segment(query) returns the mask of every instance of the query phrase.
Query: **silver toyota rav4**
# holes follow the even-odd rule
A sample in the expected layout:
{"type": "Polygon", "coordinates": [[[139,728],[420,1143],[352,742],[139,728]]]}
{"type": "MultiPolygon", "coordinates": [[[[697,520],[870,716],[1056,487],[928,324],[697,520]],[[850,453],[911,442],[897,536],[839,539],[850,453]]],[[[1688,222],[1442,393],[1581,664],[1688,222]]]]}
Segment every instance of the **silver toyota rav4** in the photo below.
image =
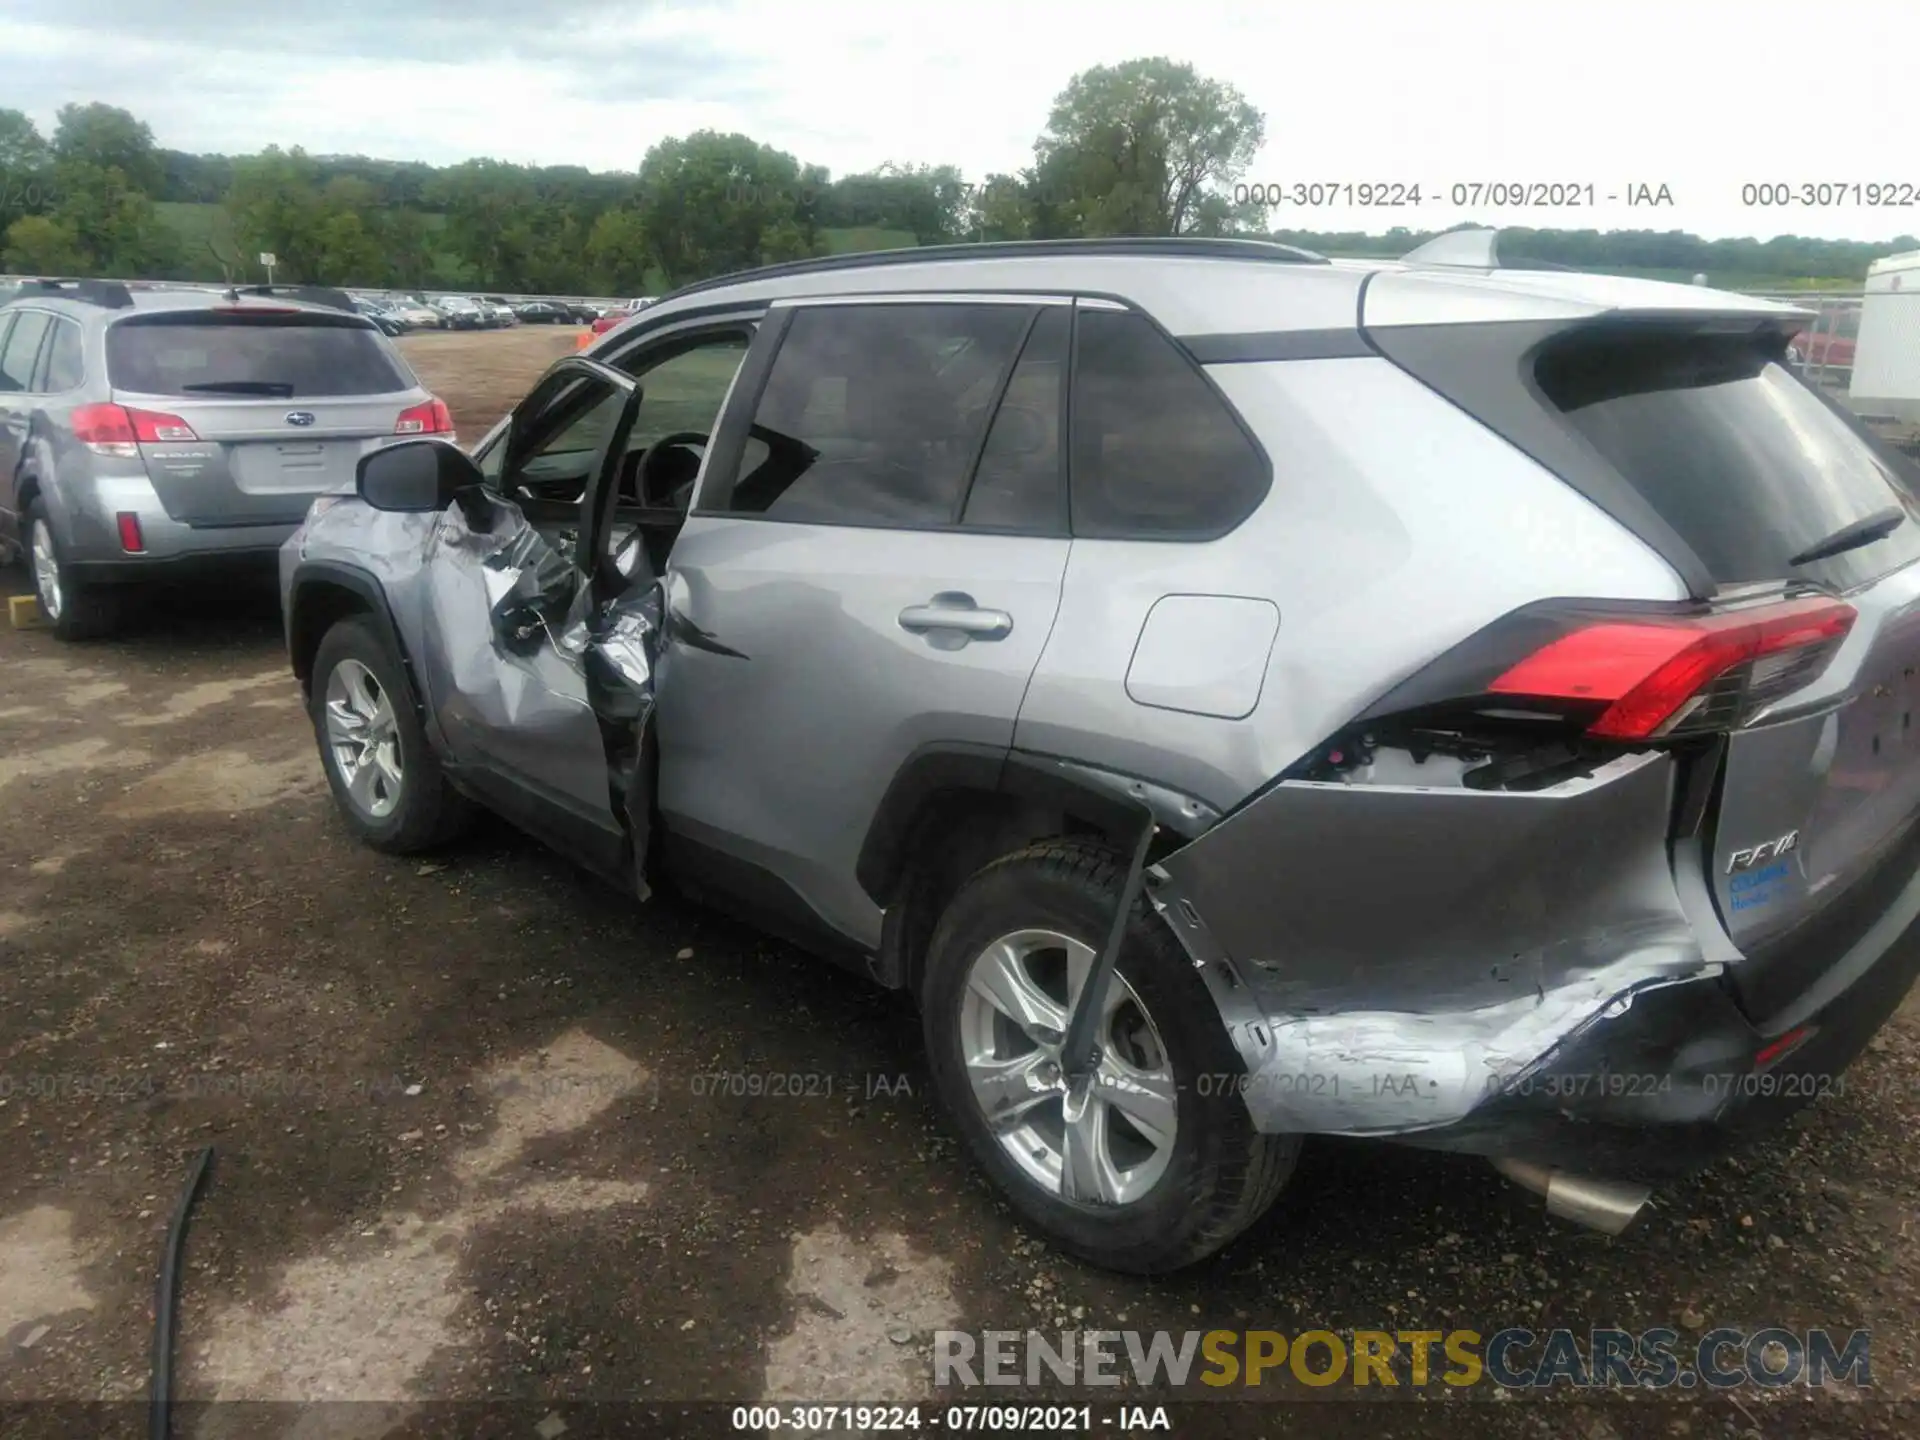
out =
{"type": "Polygon", "coordinates": [[[288,641],[341,814],[369,844],[404,852],[447,839],[477,800],[643,897],[663,877],[917,999],[935,1083],[976,1158],[1028,1220],[1067,1250],[1123,1271],[1164,1271],[1211,1253],[1256,1219],[1285,1185],[1303,1135],[1370,1136],[1486,1157],[1564,1216],[1617,1232],[1650,1192],[1827,1089],[1901,1000],[1920,964],[1920,513],[1904,465],[1783,366],[1799,311],[1698,288],[1462,262],[1337,262],[1261,242],[1116,240],[934,248],[782,265],[683,289],[553,368],[476,450],[402,443],[361,462],[357,492],[321,499],[281,555],[288,641]]]}
{"type": "Polygon", "coordinates": [[[16,547],[27,554],[42,615],[63,640],[96,637],[114,628],[127,583],[252,566],[271,577],[275,556],[316,495],[350,482],[364,449],[397,436],[451,433],[448,413],[347,295],[319,288],[137,289],[108,281],[33,281],[0,308],[0,558],[16,547]]]}

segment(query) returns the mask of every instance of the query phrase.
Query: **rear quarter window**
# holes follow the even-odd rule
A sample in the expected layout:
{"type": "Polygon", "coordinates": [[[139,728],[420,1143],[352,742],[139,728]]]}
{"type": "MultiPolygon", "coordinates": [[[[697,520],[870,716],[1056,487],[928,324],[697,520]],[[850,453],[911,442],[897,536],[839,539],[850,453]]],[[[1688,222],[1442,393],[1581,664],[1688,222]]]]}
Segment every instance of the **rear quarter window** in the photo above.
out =
{"type": "Polygon", "coordinates": [[[1084,537],[1192,540],[1218,537],[1235,527],[1257,508],[1270,486],[1270,467],[1266,457],[1191,359],[1146,318],[1134,313],[1086,309],[1078,314],[1070,410],[1072,532],[1084,537]]]}
{"type": "Polygon", "coordinates": [[[246,317],[190,312],[181,315],[123,321],[107,331],[106,347],[109,381],[115,389],[148,395],[313,398],[388,394],[412,388],[374,328],[363,325],[343,325],[329,318],[268,316],[246,317]]]}
{"type": "Polygon", "coordinates": [[[1544,346],[1534,361],[1534,377],[1543,395],[1699,556],[1720,586],[1800,578],[1848,590],[1920,558],[1920,516],[1907,480],[1836,411],[1778,362],[1778,347],[1750,337],[1655,334],[1576,336],[1544,346]],[[1893,505],[1908,509],[1910,520],[1885,538],[1833,557],[1794,566],[1791,559],[1849,524],[1893,505]]]}

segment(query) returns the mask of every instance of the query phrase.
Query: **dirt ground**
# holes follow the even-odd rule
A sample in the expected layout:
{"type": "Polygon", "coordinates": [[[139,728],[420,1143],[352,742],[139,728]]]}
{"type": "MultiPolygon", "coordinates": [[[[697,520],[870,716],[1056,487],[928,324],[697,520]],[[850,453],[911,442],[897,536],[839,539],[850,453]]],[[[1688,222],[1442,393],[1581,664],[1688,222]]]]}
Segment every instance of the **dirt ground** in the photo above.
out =
{"type": "MultiPolygon", "coordinates": [[[[1179,1436],[1732,1437],[1914,1435],[1920,1357],[1920,1006],[1910,1002],[1850,1078],[1771,1143],[1667,1191],[1627,1235],[1610,1241],[1563,1225],[1481,1163],[1353,1142],[1315,1144],[1269,1219],[1213,1263],[1149,1284],[1065,1262],[1025,1235],[964,1161],[929,1098],[911,1009],[843,974],[666,894],[634,906],[501,824],[431,861],[389,859],[353,844],[334,818],[270,593],[226,590],[161,594],[122,638],[67,648],[39,630],[0,630],[0,1435],[144,1434],[155,1275],[169,1218],[196,1150],[217,1152],[187,1240],[177,1373],[186,1436],[734,1434],[731,1404],[783,1400],[955,1400],[931,1389],[930,1334],[937,1329],[1504,1329],[1870,1328],[1874,1393],[1676,1389],[1600,1403],[1493,1393],[1316,1391],[1317,1398],[1178,1411],[1179,1436]]],[[[475,440],[575,332],[528,331],[409,340],[408,350],[475,440]]]]}

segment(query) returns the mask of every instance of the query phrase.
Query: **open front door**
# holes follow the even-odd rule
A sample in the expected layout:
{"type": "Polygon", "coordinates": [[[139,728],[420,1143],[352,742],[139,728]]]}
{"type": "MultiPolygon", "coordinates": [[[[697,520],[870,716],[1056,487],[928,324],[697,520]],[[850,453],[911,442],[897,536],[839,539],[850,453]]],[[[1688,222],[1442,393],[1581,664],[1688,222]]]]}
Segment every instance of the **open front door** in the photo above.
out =
{"type": "Polygon", "coordinates": [[[490,480],[481,505],[450,508],[442,518],[428,552],[426,686],[460,780],[509,817],[589,867],[613,874],[623,866],[626,842],[599,721],[590,700],[584,655],[595,598],[590,559],[603,495],[615,479],[642,396],[635,379],[590,359],[569,356],[552,367],[511,417],[484,466],[490,480]]]}

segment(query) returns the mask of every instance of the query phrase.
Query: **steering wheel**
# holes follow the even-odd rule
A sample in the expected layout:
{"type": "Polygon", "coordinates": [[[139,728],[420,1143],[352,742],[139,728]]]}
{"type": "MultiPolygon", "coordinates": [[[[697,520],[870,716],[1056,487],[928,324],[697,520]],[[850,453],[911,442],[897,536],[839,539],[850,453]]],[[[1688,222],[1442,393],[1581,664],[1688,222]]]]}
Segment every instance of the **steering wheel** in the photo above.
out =
{"type": "Polygon", "coordinates": [[[663,455],[676,449],[690,452],[696,449],[703,453],[711,438],[707,432],[682,431],[668,434],[646,448],[635,474],[635,487],[639,504],[644,508],[673,510],[684,516],[690,504],[694,479],[689,479],[674,487],[670,495],[656,498],[663,455]]]}

